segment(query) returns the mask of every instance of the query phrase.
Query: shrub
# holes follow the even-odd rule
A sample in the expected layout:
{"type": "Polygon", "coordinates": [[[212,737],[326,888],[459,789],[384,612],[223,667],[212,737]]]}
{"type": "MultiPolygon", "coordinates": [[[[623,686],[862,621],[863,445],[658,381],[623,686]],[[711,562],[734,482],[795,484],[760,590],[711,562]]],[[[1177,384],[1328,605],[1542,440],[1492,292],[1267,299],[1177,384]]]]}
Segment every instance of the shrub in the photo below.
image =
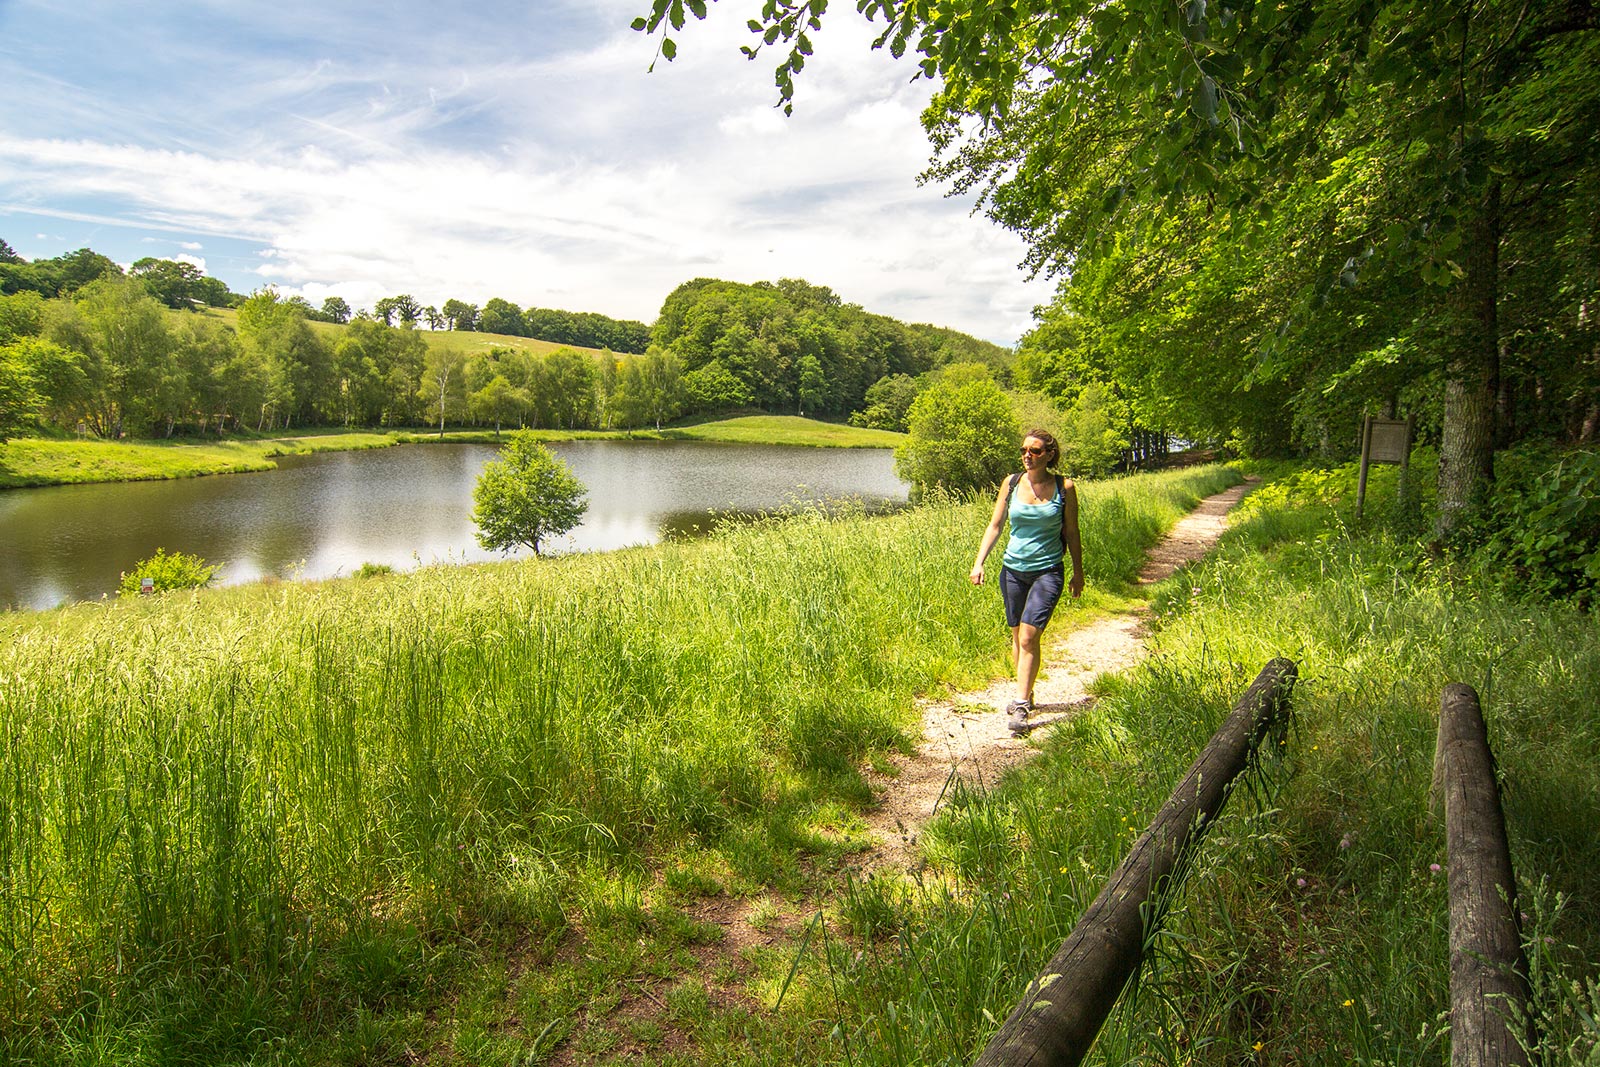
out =
{"type": "Polygon", "coordinates": [[[1490,561],[1507,569],[1519,588],[1536,597],[1574,597],[1591,600],[1600,584],[1600,452],[1576,452],[1563,457],[1532,479],[1519,475],[1524,455],[1508,455],[1487,511],[1492,528],[1483,552],[1490,561]]]}
{"type": "Polygon", "coordinates": [[[136,595],[140,593],[145,579],[151,579],[153,591],[160,592],[171,590],[202,587],[210,583],[222,565],[207,563],[201,556],[179,552],[169,554],[159,547],[154,555],[136,564],[134,568],[121,574],[119,589],[120,595],[136,595]]]}
{"type": "Polygon", "coordinates": [[[995,487],[1015,466],[1021,431],[1008,399],[982,366],[958,365],[947,368],[941,379],[919,395],[910,408],[908,440],[896,449],[895,463],[898,476],[911,483],[916,494],[922,494],[937,486],[958,492],[995,487]]]}

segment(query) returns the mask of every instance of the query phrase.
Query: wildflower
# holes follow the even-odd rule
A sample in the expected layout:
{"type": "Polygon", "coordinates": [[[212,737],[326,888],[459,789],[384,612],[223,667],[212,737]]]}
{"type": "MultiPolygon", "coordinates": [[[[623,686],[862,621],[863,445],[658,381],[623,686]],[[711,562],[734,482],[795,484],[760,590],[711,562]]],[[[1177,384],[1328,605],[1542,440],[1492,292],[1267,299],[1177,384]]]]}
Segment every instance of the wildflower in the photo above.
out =
{"type": "Polygon", "coordinates": [[[1442,869],[1439,863],[1431,863],[1429,867],[1430,872],[1437,875],[1442,869]]]}
{"type": "Polygon", "coordinates": [[[1263,1042],[1257,1041],[1252,1047],[1253,1052],[1260,1052],[1264,1047],[1263,1042]]]}
{"type": "Polygon", "coordinates": [[[1296,886],[1299,888],[1306,888],[1308,883],[1305,878],[1301,877],[1296,879],[1296,886]]]}
{"type": "Polygon", "coordinates": [[[1343,1007],[1347,1008],[1352,1007],[1354,1003],[1352,999],[1346,999],[1343,1003],[1343,1007]]]}
{"type": "Polygon", "coordinates": [[[1339,849],[1344,850],[1348,849],[1351,845],[1351,839],[1349,834],[1345,834],[1340,840],[1338,845],[1339,849]]]}
{"type": "Polygon", "coordinates": [[[1059,874],[1066,874],[1068,869],[1065,865],[1059,868],[1059,874]]]}

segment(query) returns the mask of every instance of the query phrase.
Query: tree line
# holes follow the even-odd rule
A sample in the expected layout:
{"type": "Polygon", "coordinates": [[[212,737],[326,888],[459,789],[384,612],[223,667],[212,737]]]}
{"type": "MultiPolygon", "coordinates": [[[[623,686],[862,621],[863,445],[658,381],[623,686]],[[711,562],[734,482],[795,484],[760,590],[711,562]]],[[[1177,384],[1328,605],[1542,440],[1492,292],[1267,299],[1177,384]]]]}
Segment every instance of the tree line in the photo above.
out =
{"type": "MultiPolygon", "coordinates": [[[[845,303],[829,289],[797,280],[747,285],[698,278],[670,294],[640,353],[564,346],[544,355],[505,344],[464,352],[414,329],[410,306],[390,307],[391,319],[358,312],[333,332],[310,325],[334,317],[268,288],[236,301],[237,325],[172,310],[196,304],[150,283],[169,274],[155,270],[123,272],[103,257],[81,251],[23,273],[59,279],[53,295],[21,286],[0,297],[0,438],[35,431],[152,437],[320,426],[385,427],[456,424],[495,428],[632,429],[690,415],[746,409],[832,416],[850,415],[860,425],[904,430],[911,401],[947,364],[979,362],[1005,375],[1008,350],[947,329],[901,323],[845,303]]],[[[469,325],[483,333],[481,312],[469,325]]]]}
{"type": "MultiPolygon", "coordinates": [[[[371,310],[353,308],[343,297],[329,296],[319,307],[300,295],[283,298],[307,320],[343,324],[360,317],[373,317],[388,325],[502,334],[573,346],[643,354],[650,340],[650,327],[637,321],[616,319],[597,313],[531,307],[523,309],[505,299],[493,298],[480,306],[451,298],[438,307],[421,304],[408,293],[378,299],[371,310]]],[[[0,296],[31,291],[48,298],[69,295],[97,278],[126,276],[140,280],[150,295],[169,308],[238,307],[247,299],[191,263],[148,257],[136,261],[126,272],[110,258],[86,248],[48,259],[25,260],[5,241],[0,239],[0,296]]]]}

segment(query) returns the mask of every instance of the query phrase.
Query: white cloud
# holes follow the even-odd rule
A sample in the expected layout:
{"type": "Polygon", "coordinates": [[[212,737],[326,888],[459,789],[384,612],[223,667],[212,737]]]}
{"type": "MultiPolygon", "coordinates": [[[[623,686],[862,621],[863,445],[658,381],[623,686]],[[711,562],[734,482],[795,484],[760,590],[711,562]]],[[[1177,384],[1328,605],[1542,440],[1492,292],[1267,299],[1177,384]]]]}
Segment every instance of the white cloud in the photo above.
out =
{"type": "Polygon", "coordinates": [[[930,90],[908,81],[912,68],[865,49],[871,32],[848,10],[832,16],[800,81],[793,119],[776,110],[770,72],[776,53],[747,64],[736,50],[749,39],[741,19],[714,9],[712,18],[680,34],[680,59],[645,75],[654,43],[621,27],[588,44],[522,59],[492,46],[470,67],[444,42],[367,67],[312,54],[253,57],[232,106],[258,109],[265,122],[247,139],[174,146],[152,137],[14,136],[0,119],[0,156],[11,162],[0,182],[0,207],[179,235],[187,252],[224,237],[246,241],[261,249],[252,277],[314,301],[337,294],[359,307],[402,291],[435,306],[451,296],[480,303],[490,297],[650,321],[673,286],[698,275],[745,281],[802,276],[876,312],[951,326],[1003,342],[1014,341],[1051,286],[1022,280],[1020,241],[915,181],[929,154],[917,118],[930,90]]]}

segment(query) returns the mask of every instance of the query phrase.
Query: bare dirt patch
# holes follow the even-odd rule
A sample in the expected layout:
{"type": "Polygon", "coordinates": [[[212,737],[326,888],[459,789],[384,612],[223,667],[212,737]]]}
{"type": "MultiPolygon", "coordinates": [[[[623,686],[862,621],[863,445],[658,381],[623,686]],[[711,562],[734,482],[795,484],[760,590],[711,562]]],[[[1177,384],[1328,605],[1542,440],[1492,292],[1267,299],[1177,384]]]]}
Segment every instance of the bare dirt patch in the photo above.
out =
{"type": "MultiPolygon", "coordinates": [[[[881,843],[861,860],[865,868],[908,867],[919,832],[956,778],[984,787],[994,784],[1005,771],[1031,757],[1035,750],[1028,737],[1010,733],[1003,710],[1015,694],[1014,678],[1000,678],[982,690],[926,703],[922,710],[922,741],[915,755],[896,758],[894,772],[873,776],[878,802],[866,818],[881,843]]],[[[1055,630],[1047,630],[1043,665],[1035,689],[1031,735],[1065,719],[1094,701],[1087,688],[1098,675],[1126,670],[1143,658],[1146,608],[1140,607],[1126,614],[1098,619],[1070,630],[1071,609],[1057,616],[1055,630]]],[[[1167,578],[1184,564],[1200,559],[1214,546],[1227,524],[1227,514],[1251,487],[1246,483],[1205,499],[1149,553],[1138,583],[1145,586],[1167,578]]]]}

